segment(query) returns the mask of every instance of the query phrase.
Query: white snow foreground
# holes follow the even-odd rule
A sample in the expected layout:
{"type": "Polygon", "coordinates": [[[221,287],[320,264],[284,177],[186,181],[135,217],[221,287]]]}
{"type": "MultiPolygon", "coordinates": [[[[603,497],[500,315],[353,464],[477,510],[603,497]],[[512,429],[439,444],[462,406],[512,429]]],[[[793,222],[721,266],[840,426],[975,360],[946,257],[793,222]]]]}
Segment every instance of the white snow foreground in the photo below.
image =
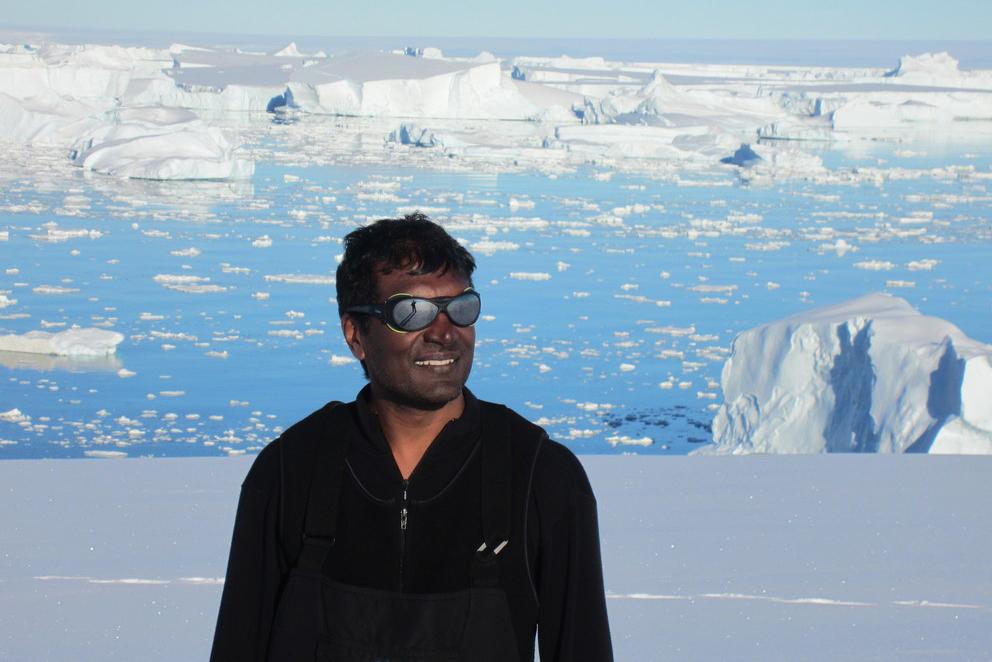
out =
{"type": "MultiPolygon", "coordinates": [[[[945,660],[988,660],[990,652],[989,548],[992,538],[986,509],[992,495],[992,457],[834,456],[721,457],[581,456],[597,498],[605,584],[616,661],[649,662],[660,660],[801,660],[813,662],[920,659],[945,660]]],[[[146,662],[208,659],[241,483],[254,457],[113,459],[124,454],[113,443],[93,446],[87,456],[109,459],[0,461],[5,506],[0,513],[4,560],[0,567],[0,646],[5,660],[139,660],[146,662]]],[[[0,436],[30,423],[20,411],[0,412],[0,436]]]]}
{"type": "Polygon", "coordinates": [[[0,335],[0,351],[76,357],[98,357],[116,353],[117,346],[125,339],[121,333],[101,329],[74,327],[57,333],[34,331],[19,335],[15,334],[0,335]]]}
{"type": "Polygon", "coordinates": [[[806,312],[744,332],[735,339],[732,353],[721,372],[724,401],[713,422],[714,446],[702,451],[738,453],[908,452],[992,454],[992,346],[972,340],[950,322],[920,314],[903,299],[882,294],[872,294],[844,303],[806,312]]]}

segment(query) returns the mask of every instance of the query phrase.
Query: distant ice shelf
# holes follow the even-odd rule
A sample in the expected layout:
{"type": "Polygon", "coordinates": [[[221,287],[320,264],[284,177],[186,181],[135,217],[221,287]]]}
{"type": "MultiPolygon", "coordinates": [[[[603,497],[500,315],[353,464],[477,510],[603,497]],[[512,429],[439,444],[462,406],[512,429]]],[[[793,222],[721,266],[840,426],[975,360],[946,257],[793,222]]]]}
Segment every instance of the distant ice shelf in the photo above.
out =
{"type": "Polygon", "coordinates": [[[0,140],[65,149],[75,165],[111,176],[153,179],[242,179],[251,177],[254,165],[240,146],[251,141],[246,115],[270,113],[275,119],[296,121],[313,114],[389,120],[378,138],[355,146],[358,151],[427,148],[440,155],[532,163],[668,164],[675,167],[743,166],[735,171],[746,181],[823,176],[822,163],[802,151],[806,141],[871,139],[936,128],[946,132],[992,122],[992,71],[961,71],[956,60],[946,53],[907,55],[892,69],[612,62],[602,58],[526,57],[499,59],[486,52],[474,57],[447,57],[436,47],[333,55],[303,53],[292,43],[272,54],[172,45],[169,49],[129,48],[114,45],[0,44],[0,140]],[[794,141],[790,149],[765,146],[762,168],[739,162],[734,151],[759,139],[794,141]],[[220,123],[231,112],[242,115],[242,121],[220,123]],[[496,130],[471,123],[498,122],[496,130]],[[458,129],[445,124],[453,121],[470,123],[458,129]]]}

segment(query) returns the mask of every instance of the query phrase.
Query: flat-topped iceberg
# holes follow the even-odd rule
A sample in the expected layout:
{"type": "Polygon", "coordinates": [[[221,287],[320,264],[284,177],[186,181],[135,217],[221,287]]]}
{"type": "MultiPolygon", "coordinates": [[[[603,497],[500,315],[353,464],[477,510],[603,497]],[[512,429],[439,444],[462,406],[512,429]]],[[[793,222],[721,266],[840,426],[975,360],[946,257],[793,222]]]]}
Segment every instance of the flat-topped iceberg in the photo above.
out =
{"type": "Polygon", "coordinates": [[[523,93],[509,74],[503,72],[498,61],[483,62],[446,60],[439,57],[412,57],[388,53],[362,53],[332,58],[294,72],[286,93],[287,105],[307,112],[336,115],[454,119],[487,119],[528,120],[544,108],[523,93]]]}
{"type": "Polygon", "coordinates": [[[715,446],[706,451],[737,453],[907,452],[992,454],[992,346],[971,339],[949,321],[922,315],[903,299],[882,294],[872,294],[851,301],[806,312],[744,332],[735,339],[732,353],[721,372],[724,401],[712,423],[715,446]]]}
{"type": "Polygon", "coordinates": [[[34,331],[19,335],[15,334],[0,335],[0,351],[76,357],[99,357],[115,353],[117,347],[124,339],[123,334],[103,329],[74,327],[57,333],[34,331]]]}
{"type": "Polygon", "coordinates": [[[946,78],[960,76],[959,62],[947,52],[939,53],[925,53],[918,56],[906,55],[900,58],[898,66],[886,74],[887,77],[909,77],[921,75],[929,76],[934,75],[946,78]]]}

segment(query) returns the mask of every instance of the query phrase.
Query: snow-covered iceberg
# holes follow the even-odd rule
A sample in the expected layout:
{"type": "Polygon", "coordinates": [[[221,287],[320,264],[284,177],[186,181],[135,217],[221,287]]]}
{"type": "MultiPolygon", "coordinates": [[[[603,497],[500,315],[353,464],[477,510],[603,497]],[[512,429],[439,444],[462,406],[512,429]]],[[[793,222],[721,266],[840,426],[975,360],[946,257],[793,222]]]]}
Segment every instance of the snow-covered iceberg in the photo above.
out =
{"type": "Polygon", "coordinates": [[[406,145],[411,145],[419,147],[460,147],[466,144],[455,137],[412,123],[403,123],[386,137],[388,141],[406,145]]]}
{"type": "Polygon", "coordinates": [[[95,105],[60,96],[49,90],[36,96],[22,99],[0,91],[0,138],[17,143],[32,143],[59,146],[65,146],[77,139],[79,135],[98,128],[105,121],[101,118],[109,108],[95,105]]]}
{"type": "Polygon", "coordinates": [[[0,45],[0,91],[20,99],[26,99],[49,93],[75,100],[89,101],[115,99],[124,96],[134,81],[146,78],[163,76],[162,69],[168,67],[171,61],[170,51],[164,50],[103,45],[66,45],[48,43],[41,45],[0,45]]]}
{"type": "Polygon", "coordinates": [[[144,179],[233,179],[250,177],[253,171],[253,162],[233,156],[234,146],[219,128],[206,125],[190,110],[160,107],[122,109],[115,113],[112,120],[77,139],[70,152],[70,158],[75,165],[107,175],[144,179]]]}
{"type": "Polygon", "coordinates": [[[721,372],[724,401],[712,424],[715,445],[707,451],[739,453],[910,452],[992,454],[992,346],[968,338],[960,329],[945,320],[922,315],[903,299],[882,294],[872,294],[851,301],[806,312],[744,332],[735,339],[732,353],[721,372]]]}
{"type": "Polygon", "coordinates": [[[115,353],[117,347],[125,337],[120,333],[103,329],[74,327],[57,333],[34,331],[19,335],[15,334],[0,335],[0,351],[76,357],[98,357],[115,353]]]}
{"type": "Polygon", "coordinates": [[[962,72],[959,67],[959,61],[946,52],[924,53],[917,56],[905,55],[900,58],[897,67],[885,73],[885,77],[893,84],[908,84],[939,87],[956,87],[986,89],[992,88],[992,79],[987,72],[962,72]]]}
{"type": "Polygon", "coordinates": [[[362,53],[332,58],[294,72],[286,93],[287,105],[312,113],[355,116],[411,117],[445,119],[486,119],[527,120],[544,109],[519,90],[516,81],[502,71],[498,61],[487,62],[459,61],[381,53],[362,53]]]}
{"type": "Polygon", "coordinates": [[[170,62],[175,67],[184,48],[178,47],[174,51],[110,46],[55,46],[0,46],[0,140],[48,145],[67,149],[73,163],[87,169],[116,176],[149,179],[218,179],[250,177],[253,167],[252,162],[233,156],[235,145],[220,129],[206,124],[191,111],[165,101],[186,101],[178,84],[166,74],[170,62]]]}

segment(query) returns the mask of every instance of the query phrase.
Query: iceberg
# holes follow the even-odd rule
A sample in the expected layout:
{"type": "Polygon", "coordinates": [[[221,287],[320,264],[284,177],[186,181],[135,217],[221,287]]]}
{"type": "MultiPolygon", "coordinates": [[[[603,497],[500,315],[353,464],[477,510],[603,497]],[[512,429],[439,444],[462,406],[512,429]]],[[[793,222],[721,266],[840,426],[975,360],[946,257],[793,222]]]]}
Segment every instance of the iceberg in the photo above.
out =
{"type": "Polygon", "coordinates": [[[431,147],[442,146],[443,142],[434,132],[429,129],[420,127],[414,124],[405,123],[390,133],[387,140],[405,145],[411,145],[419,147],[431,147]]]}
{"type": "Polygon", "coordinates": [[[20,335],[14,334],[0,335],[0,351],[72,357],[99,357],[116,353],[116,348],[124,339],[123,334],[102,329],[73,327],[64,331],[53,333],[41,331],[32,331],[20,335]]]}
{"type": "Polygon", "coordinates": [[[514,80],[502,71],[499,62],[458,61],[383,53],[362,53],[335,57],[293,73],[286,94],[288,105],[310,113],[352,116],[408,117],[446,119],[486,119],[527,120],[543,109],[519,90],[514,80]]]}
{"type": "Polygon", "coordinates": [[[411,47],[413,46],[404,48],[403,54],[408,56],[425,58],[430,59],[443,59],[444,57],[441,49],[434,47],[411,47]]]}
{"type": "Polygon", "coordinates": [[[732,353],[721,371],[724,400],[712,423],[714,445],[703,452],[732,453],[916,452],[992,454],[992,401],[987,397],[992,385],[992,346],[969,338],[950,322],[918,313],[906,300],[883,294],[871,294],[847,302],[798,314],[742,333],[734,340],[732,353]]]}
{"type": "Polygon", "coordinates": [[[80,134],[93,130],[104,122],[102,116],[107,109],[76,100],[63,98],[50,91],[45,91],[37,96],[21,99],[0,91],[0,136],[11,142],[20,143],[31,143],[61,146],[71,143],[80,134]]]}
{"type": "Polygon", "coordinates": [[[947,52],[925,53],[917,56],[907,55],[901,57],[897,66],[884,74],[885,78],[890,79],[890,83],[908,83],[916,85],[939,86],[966,86],[985,87],[989,81],[987,76],[976,76],[970,73],[962,72],[959,68],[959,62],[947,52]]]}
{"type": "Polygon", "coordinates": [[[297,44],[293,41],[288,44],[287,46],[273,54],[276,57],[282,57],[301,58],[306,56],[298,50],[297,44]]]}
{"type": "MultiPolygon", "coordinates": [[[[142,103],[163,89],[181,91],[164,72],[169,61],[176,68],[184,49],[160,50],[111,46],[75,46],[49,45],[42,47],[0,47],[0,138],[8,141],[68,148],[71,162],[88,170],[121,177],[149,179],[212,179],[245,178],[252,174],[253,163],[233,156],[234,145],[219,128],[206,125],[188,108],[142,103]]],[[[169,96],[161,93],[158,102],[169,96]]]]}
{"type": "Polygon", "coordinates": [[[0,91],[20,99],[26,99],[49,93],[75,100],[90,101],[107,101],[123,96],[134,79],[162,76],[161,70],[171,64],[171,56],[168,51],[143,48],[130,48],[92,45],[74,46],[55,44],[46,44],[42,46],[0,46],[0,91]]]}
{"type": "Polygon", "coordinates": [[[113,120],[77,139],[70,152],[72,163],[85,169],[113,176],[146,179],[223,179],[250,178],[254,165],[251,161],[235,158],[233,154],[234,147],[220,128],[205,125],[192,111],[183,109],[154,107],[121,109],[114,114],[113,120]]]}
{"type": "Polygon", "coordinates": [[[721,159],[722,163],[738,166],[742,169],[739,174],[744,181],[760,181],[777,179],[810,177],[825,170],[821,158],[798,149],[759,144],[742,144],[732,155],[721,159]]]}

